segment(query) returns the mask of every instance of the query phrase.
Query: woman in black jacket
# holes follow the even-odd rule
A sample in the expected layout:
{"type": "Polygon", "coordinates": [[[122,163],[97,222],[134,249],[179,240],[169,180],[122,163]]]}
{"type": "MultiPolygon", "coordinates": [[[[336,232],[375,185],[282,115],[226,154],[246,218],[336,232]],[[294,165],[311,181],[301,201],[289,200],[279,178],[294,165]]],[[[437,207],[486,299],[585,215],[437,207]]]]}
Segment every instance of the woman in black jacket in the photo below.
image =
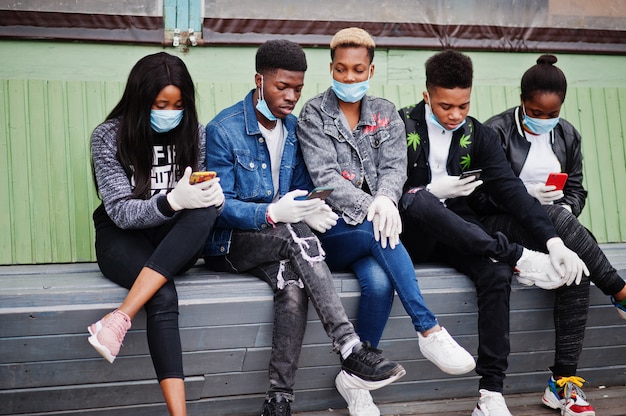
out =
{"type": "MultiPolygon", "coordinates": [[[[611,298],[621,317],[626,319],[626,284],[603,253],[592,235],[577,219],[584,206],[587,193],[582,184],[583,172],[580,134],[570,123],[558,117],[565,98],[567,86],[565,75],[555,64],[558,59],[552,55],[542,55],[534,66],[525,72],[521,81],[521,105],[490,118],[484,125],[494,128],[500,137],[507,157],[515,174],[523,181],[529,193],[543,205],[554,224],[556,230],[567,246],[578,254],[590,271],[590,280],[611,298]],[[567,173],[564,185],[547,185],[547,180],[551,173],[567,173]]],[[[582,347],[589,303],[589,280],[584,276],[580,284],[563,286],[555,290],[556,294],[554,313],[556,336],[555,364],[551,368],[553,376],[549,381],[543,397],[544,404],[554,409],[565,409],[563,414],[591,416],[595,415],[593,408],[585,399],[581,387],[584,380],[576,375],[577,366],[582,347]]],[[[531,248],[537,245],[526,231],[507,214],[498,213],[497,209],[484,218],[484,224],[491,232],[502,231],[510,240],[531,248]]]]}

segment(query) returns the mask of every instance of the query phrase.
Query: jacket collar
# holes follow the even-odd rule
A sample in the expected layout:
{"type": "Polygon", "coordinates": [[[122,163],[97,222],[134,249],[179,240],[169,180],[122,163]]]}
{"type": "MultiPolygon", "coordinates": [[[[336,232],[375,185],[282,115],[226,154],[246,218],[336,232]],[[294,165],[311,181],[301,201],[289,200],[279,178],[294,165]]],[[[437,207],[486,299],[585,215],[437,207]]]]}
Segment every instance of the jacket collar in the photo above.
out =
{"type": "MultiPolygon", "coordinates": [[[[337,120],[341,115],[341,111],[339,107],[338,99],[331,86],[323,94],[321,106],[321,110],[330,117],[337,120]]],[[[373,118],[373,114],[371,110],[371,106],[367,95],[361,99],[361,104],[360,115],[358,124],[363,124],[371,126],[375,126],[377,121],[373,118]],[[364,119],[364,114],[367,117],[364,119]]]]}

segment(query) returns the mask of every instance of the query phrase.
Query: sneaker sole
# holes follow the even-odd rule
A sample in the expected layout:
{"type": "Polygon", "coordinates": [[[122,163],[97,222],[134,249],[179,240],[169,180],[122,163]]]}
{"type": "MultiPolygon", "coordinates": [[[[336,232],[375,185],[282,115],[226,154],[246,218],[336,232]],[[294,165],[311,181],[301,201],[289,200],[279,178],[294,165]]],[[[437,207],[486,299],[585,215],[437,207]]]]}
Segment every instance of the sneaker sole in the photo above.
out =
{"type": "Polygon", "coordinates": [[[445,373],[452,375],[460,375],[465,374],[475,369],[476,364],[473,358],[471,358],[471,364],[468,360],[468,363],[462,366],[456,367],[447,366],[438,364],[432,355],[424,351],[420,347],[420,351],[425,358],[436,366],[445,373]]]}
{"type": "MultiPolygon", "coordinates": [[[[337,382],[342,378],[341,373],[345,373],[343,378],[344,380],[350,376],[342,370],[336,377],[335,380],[335,385],[337,390],[348,405],[349,416],[363,416],[362,414],[358,414],[353,412],[350,406],[349,396],[347,391],[349,387],[345,387],[342,382],[337,382]]],[[[374,405],[376,410],[367,416],[380,416],[380,412],[378,408],[374,405]]]]}
{"type": "Polygon", "coordinates": [[[564,406],[559,401],[548,387],[547,387],[542,398],[542,403],[548,407],[554,409],[563,409],[564,406]]]}
{"type": "Polygon", "coordinates": [[[623,310],[619,308],[617,308],[618,314],[619,315],[621,319],[626,320],[626,311],[623,310]]]}
{"type": "Polygon", "coordinates": [[[472,416],[484,416],[484,413],[479,409],[475,407],[471,415],[472,416]]]}
{"type": "Polygon", "coordinates": [[[92,330],[90,325],[88,328],[88,330],[91,335],[88,339],[89,343],[95,348],[98,353],[110,363],[113,363],[116,357],[112,355],[108,348],[101,344],[97,338],[98,327],[95,332],[92,330]]]}
{"type": "Polygon", "coordinates": [[[402,377],[406,374],[406,370],[402,366],[398,366],[401,368],[397,372],[393,374],[388,378],[383,380],[375,381],[365,380],[359,377],[344,370],[349,377],[345,377],[344,381],[346,382],[348,388],[363,389],[371,391],[379,389],[388,385],[392,383],[402,377]]]}

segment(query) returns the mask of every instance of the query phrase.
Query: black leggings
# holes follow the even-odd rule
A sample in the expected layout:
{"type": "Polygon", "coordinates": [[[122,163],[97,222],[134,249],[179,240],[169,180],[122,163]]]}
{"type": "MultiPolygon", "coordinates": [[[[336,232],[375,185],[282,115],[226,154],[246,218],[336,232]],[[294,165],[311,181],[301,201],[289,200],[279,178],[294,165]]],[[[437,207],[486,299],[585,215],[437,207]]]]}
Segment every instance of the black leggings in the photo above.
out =
{"type": "MultiPolygon", "coordinates": [[[[555,364],[552,370],[555,375],[566,376],[575,375],[580,354],[582,349],[589,304],[589,279],[601,290],[608,296],[618,292],[624,287],[625,283],[612,266],[593,237],[578,219],[560,205],[543,205],[546,212],[551,219],[558,234],[568,248],[577,253],[587,266],[590,272],[590,279],[583,277],[580,285],[564,286],[555,290],[554,318],[556,337],[556,345],[555,364]]],[[[490,232],[501,231],[512,241],[534,250],[545,251],[545,242],[534,241],[527,231],[509,215],[501,214],[484,218],[483,223],[490,232]]]]}
{"type": "Polygon", "coordinates": [[[159,381],[168,378],[184,378],[182,360],[182,352],[178,322],[178,298],[173,277],[184,272],[194,265],[217,217],[217,211],[214,207],[180,211],[170,220],[159,226],[147,229],[121,229],[114,224],[101,205],[96,210],[93,215],[96,232],[96,255],[100,270],[107,278],[125,288],[130,289],[142,268],[149,267],[166,277],[167,281],[144,306],[147,317],[147,336],[149,348],[155,370],[159,381]]]}

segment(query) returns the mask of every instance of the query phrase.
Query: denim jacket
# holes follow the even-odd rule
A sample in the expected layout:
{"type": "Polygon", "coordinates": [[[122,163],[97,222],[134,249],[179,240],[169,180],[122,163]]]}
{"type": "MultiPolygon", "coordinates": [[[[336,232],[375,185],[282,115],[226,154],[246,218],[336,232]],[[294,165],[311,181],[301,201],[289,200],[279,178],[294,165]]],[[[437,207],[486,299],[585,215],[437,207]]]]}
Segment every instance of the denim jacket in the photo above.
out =
{"type": "MultiPolygon", "coordinates": [[[[222,255],[228,253],[233,229],[252,230],[260,230],[270,226],[266,218],[267,207],[272,201],[276,191],[273,187],[269,151],[259,128],[252,97],[253,89],[243,100],[220,112],[206,127],[207,169],[217,171],[225,197],[224,208],[205,246],[203,256],[222,255]]],[[[292,114],[283,120],[283,126],[287,131],[281,162],[278,193],[279,197],[294,189],[312,190],[312,184],[301,155],[296,137],[297,118],[292,114]]]]}
{"type": "Polygon", "coordinates": [[[385,195],[397,204],[402,192],[402,188],[406,178],[406,146],[403,122],[400,118],[394,105],[386,99],[366,95],[361,102],[361,114],[355,130],[351,131],[342,120],[337,98],[331,87],[325,92],[314,97],[305,104],[298,120],[298,137],[306,163],[315,186],[330,186],[335,188],[326,200],[335,210],[339,212],[348,224],[355,225],[363,222],[367,214],[367,210],[375,195],[385,195]]]}

